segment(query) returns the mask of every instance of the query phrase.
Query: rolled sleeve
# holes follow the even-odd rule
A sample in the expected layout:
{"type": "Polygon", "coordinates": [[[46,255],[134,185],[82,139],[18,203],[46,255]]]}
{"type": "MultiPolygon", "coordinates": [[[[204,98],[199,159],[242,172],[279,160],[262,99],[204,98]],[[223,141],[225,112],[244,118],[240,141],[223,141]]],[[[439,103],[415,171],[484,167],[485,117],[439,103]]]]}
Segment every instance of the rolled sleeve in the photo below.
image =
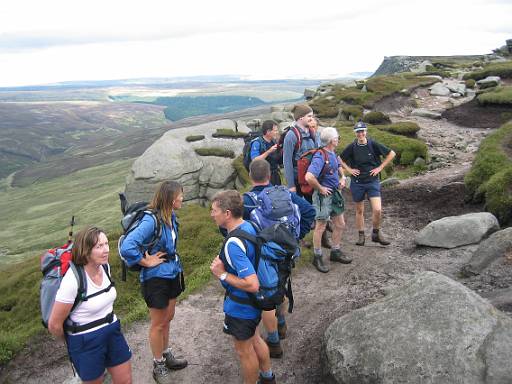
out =
{"type": "Polygon", "coordinates": [[[152,239],[155,228],[155,223],[153,218],[149,215],[145,215],[138,226],[131,232],[127,235],[122,244],[120,252],[126,262],[130,267],[138,263],[144,256],[142,250],[144,249],[144,245],[149,243],[152,239]]]}

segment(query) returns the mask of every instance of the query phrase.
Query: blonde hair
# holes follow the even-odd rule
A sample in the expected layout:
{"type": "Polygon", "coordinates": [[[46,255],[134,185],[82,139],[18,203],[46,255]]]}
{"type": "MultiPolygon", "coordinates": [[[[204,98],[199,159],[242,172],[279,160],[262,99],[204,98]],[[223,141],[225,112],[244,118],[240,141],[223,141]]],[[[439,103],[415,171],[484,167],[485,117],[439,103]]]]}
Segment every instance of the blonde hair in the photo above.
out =
{"type": "Polygon", "coordinates": [[[179,182],[175,181],[165,181],[160,184],[158,188],[155,192],[153,197],[151,201],[148,205],[148,209],[153,210],[159,218],[170,226],[172,225],[171,220],[173,209],[173,205],[180,193],[183,193],[183,187],[179,182]]]}

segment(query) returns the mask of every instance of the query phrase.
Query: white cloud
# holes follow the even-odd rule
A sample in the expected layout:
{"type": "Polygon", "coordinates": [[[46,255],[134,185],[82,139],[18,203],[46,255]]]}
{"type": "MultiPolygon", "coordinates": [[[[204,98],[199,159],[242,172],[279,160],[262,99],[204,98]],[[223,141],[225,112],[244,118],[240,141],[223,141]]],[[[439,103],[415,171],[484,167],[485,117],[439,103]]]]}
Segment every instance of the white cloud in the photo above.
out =
{"type": "Polygon", "coordinates": [[[194,0],[175,2],[164,0],[142,2],[110,0],[80,2],[57,0],[20,0],[0,4],[0,86],[4,86],[74,80],[193,75],[234,74],[273,78],[297,75],[328,75],[375,70],[385,55],[438,55],[486,53],[504,44],[506,38],[512,38],[512,29],[509,17],[512,13],[512,3],[498,0],[450,1],[432,0],[428,2],[398,0],[334,2],[323,0],[312,2],[298,0],[246,2],[225,0],[213,2],[194,0]]]}

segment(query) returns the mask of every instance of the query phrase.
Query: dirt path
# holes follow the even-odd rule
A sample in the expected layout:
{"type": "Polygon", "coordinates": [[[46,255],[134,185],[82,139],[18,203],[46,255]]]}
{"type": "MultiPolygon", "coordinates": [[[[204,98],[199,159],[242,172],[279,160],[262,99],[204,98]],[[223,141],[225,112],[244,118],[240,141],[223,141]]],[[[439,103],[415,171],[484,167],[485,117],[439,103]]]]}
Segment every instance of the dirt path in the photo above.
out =
{"type": "MultiPolygon", "coordinates": [[[[347,192],[348,208],[346,215],[347,229],[343,242],[344,251],[353,256],[354,260],[351,265],[331,264],[329,274],[320,274],[309,264],[296,271],[293,283],[296,304],[293,314],[288,316],[289,333],[283,344],[285,352],[283,359],[272,361],[279,383],[323,383],[320,373],[320,347],[322,334],[333,320],[353,310],[364,306],[382,297],[389,289],[400,285],[415,273],[424,270],[433,270],[455,278],[460,266],[468,261],[475,246],[462,247],[452,250],[417,248],[413,242],[416,232],[431,221],[445,216],[477,211],[482,207],[464,205],[462,176],[468,170],[478,144],[487,131],[458,127],[443,120],[436,121],[419,118],[414,118],[422,128],[422,136],[429,142],[431,154],[442,157],[444,166],[383,191],[384,231],[393,241],[389,247],[378,246],[367,239],[367,246],[355,247],[354,206],[347,192]],[[468,145],[455,146],[459,141],[468,145]]],[[[178,305],[175,319],[171,324],[171,343],[176,352],[189,360],[189,368],[173,373],[176,382],[184,384],[240,383],[239,369],[230,338],[222,333],[222,303],[223,293],[218,282],[212,282],[200,293],[191,296],[178,305]]],[[[43,350],[21,353],[2,376],[6,383],[73,383],[64,348],[53,343],[43,350]],[[30,367],[23,362],[30,357],[30,367]]],[[[143,322],[132,325],[126,334],[134,355],[132,360],[134,383],[153,383],[151,376],[151,355],[147,341],[148,323],[143,322]]],[[[392,115],[394,120],[409,118],[401,110],[392,115]]],[[[367,214],[365,232],[370,233],[370,220],[367,214]]],[[[505,273],[512,275],[512,266],[506,266],[505,273]]],[[[491,285],[483,283],[482,290],[489,289],[491,285]]]]}

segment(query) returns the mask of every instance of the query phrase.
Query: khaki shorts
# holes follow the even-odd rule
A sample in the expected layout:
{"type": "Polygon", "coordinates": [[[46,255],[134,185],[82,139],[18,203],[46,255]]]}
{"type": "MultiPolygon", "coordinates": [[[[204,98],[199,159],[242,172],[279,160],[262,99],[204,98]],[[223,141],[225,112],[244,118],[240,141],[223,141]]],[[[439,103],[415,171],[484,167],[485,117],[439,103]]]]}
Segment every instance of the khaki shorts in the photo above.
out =
{"type": "Polygon", "coordinates": [[[316,189],[313,193],[313,197],[312,199],[315,210],[316,211],[315,220],[328,220],[330,217],[339,215],[344,213],[345,207],[344,198],[339,190],[334,190],[332,194],[327,196],[321,195],[316,189]]]}

